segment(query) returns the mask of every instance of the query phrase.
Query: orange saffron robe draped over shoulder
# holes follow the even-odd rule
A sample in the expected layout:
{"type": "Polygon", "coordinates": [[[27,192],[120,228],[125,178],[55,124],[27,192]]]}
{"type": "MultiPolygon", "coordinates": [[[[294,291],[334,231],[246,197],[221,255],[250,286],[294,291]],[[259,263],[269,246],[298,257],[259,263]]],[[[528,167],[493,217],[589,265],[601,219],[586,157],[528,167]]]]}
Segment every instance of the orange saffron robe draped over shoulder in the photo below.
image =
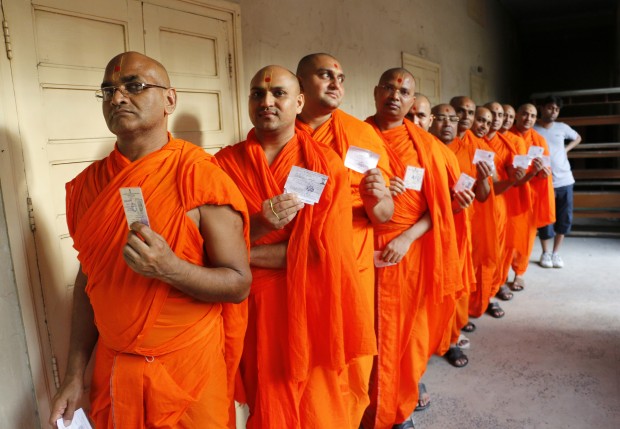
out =
{"type": "Polygon", "coordinates": [[[349,180],[342,162],[333,151],[319,144],[303,131],[296,131],[294,138],[288,142],[270,165],[252,129],[245,141],[221,150],[216,156],[222,167],[235,181],[246,199],[250,213],[259,213],[263,201],[281,193],[292,166],[296,165],[329,176],[319,202],[313,205],[306,205],[285,228],[271,232],[252,245],[266,245],[288,241],[286,269],[269,269],[252,267],[253,279],[249,301],[249,319],[240,371],[251,415],[247,428],[318,428],[332,425],[349,426],[349,419],[341,393],[338,375],[353,358],[376,353],[375,339],[367,301],[360,289],[352,243],[352,216],[349,180]]]}
{"type": "MultiPolygon", "coordinates": [[[[491,183],[490,195],[485,202],[474,201],[470,208],[472,247],[472,257],[476,279],[476,290],[470,295],[469,310],[469,316],[478,317],[483,314],[487,307],[490,299],[496,292],[497,265],[499,255],[495,197],[491,183]]],[[[474,178],[478,177],[476,167],[473,163],[474,155],[477,149],[492,151],[490,147],[480,139],[474,136],[468,129],[462,139],[457,137],[448,147],[457,155],[461,171],[474,178]]],[[[488,177],[487,181],[492,182],[492,178],[488,177]]]]}
{"type": "MultiPolygon", "coordinates": [[[[530,183],[528,182],[521,185],[513,187],[507,191],[507,199],[509,202],[507,209],[506,244],[506,252],[502,261],[502,267],[501,272],[506,274],[507,278],[511,265],[516,274],[521,275],[525,273],[529,261],[519,257],[519,255],[529,254],[534,244],[534,237],[529,234],[529,225],[533,223],[533,216],[530,183]]],[[[523,138],[510,131],[506,131],[502,135],[511,143],[511,147],[514,151],[514,155],[526,155],[527,151],[526,144],[523,138]]]]}
{"type": "MultiPolygon", "coordinates": [[[[389,181],[390,173],[389,161],[383,140],[376,133],[370,125],[340,110],[335,110],[329,119],[314,130],[308,125],[297,119],[296,127],[312,135],[313,139],[333,149],[344,162],[349,146],[354,146],[369,150],[379,155],[378,167],[382,172],[387,185],[389,181]]],[[[360,285],[368,301],[370,312],[367,316],[370,320],[374,320],[374,288],[375,274],[373,258],[374,246],[373,226],[366,212],[359,190],[359,186],[364,175],[349,168],[348,173],[351,186],[351,191],[353,210],[353,241],[357,259],[357,264],[360,275],[360,285]]],[[[365,356],[350,363],[348,371],[344,373],[349,390],[349,398],[352,428],[358,429],[363,413],[369,403],[368,385],[373,361],[373,356],[365,356]]]]}
{"type": "MultiPolygon", "coordinates": [[[[245,201],[231,179],[219,168],[214,158],[190,143],[169,137],[168,143],[161,149],[131,163],[117,148],[106,158],[91,165],[67,185],[67,222],[82,269],[88,279],[86,290],[93,308],[99,336],[91,394],[91,417],[97,428],[126,427],[136,428],[227,427],[229,408],[222,315],[222,304],[199,301],[158,280],[141,276],[128,267],[122,257],[122,248],[126,242],[128,228],[119,191],[120,187],[141,187],[151,228],[164,237],[177,256],[196,265],[208,263],[201,232],[186,214],[189,210],[204,205],[228,205],[243,217],[246,240],[249,236],[249,222],[245,201]]],[[[241,344],[230,344],[230,350],[240,350],[241,344]]],[[[244,334],[236,332],[230,337],[239,339],[244,334]]],[[[238,323],[238,329],[245,330],[245,324],[238,323]]]]}
{"type": "MultiPolygon", "coordinates": [[[[471,232],[471,225],[469,208],[454,214],[456,238],[459,257],[459,265],[462,280],[461,287],[456,291],[454,310],[450,312],[446,305],[438,306],[428,302],[429,343],[430,341],[429,356],[433,354],[443,355],[448,351],[450,344],[456,343],[461,332],[461,328],[467,324],[469,316],[469,295],[476,290],[476,280],[472,257],[471,232]],[[438,330],[445,326],[444,319],[451,314],[451,321],[448,325],[448,329],[443,332],[438,330]]],[[[445,144],[438,140],[436,140],[445,158],[449,181],[449,190],[453,189],[459,179],[461,172],[457,157],[445,144]]]]}
{"type": "Polygon", "coordinates": [[[407,120],[403,125],[382,133],[375,125],[373,118],[366,119],[385,141],[393,174],[402,178],[408,165],[425,168],[425,172],[421,191],[410,190],[394,198],[395,210],[391,221],[375,227],[375,245],[377,250],[383,250],[386,244],[412,226],[429,210],[432,222],[432,229],[411,244],[409,250],[399,264],[383,268],[377,268],[376,281],[376,324],[379,352],[371,380],[371,404],[364,415],[363,424],[366,429],[386,429],[403,422],[413,410],[418,399],[417,376],[420,372],[415,366],[426,365],[428,355],[419,356],[420,350],[412,339],[414,322],[418,312],[425,304],[427,295],[434,303],[439,304],[445,299],[454,299],[455,290],[460,283],[459,257],[454,236],[454,227],[446,168],[440,151],[430,136],[407,120]]]}
{"type": "MultiPolygon", "coordinates": [[[[547,225],[555,223],[555,200],[551,173],[548,177],[544,178],[536,176],[530,180],[532,216],[526,230],[521,232],[527,234],[528,244],[528,248],[523,250],[523,252],[516,252],[513,264],[513,268],[517,274],[522,274],[526,271],[531,253],[533,249],[537,228],[547,225]]],[[[525,141],[526,147],[526,154],[531,146],[538,146],[544,149],[543,155],[549,156],[549,151],[548,146],[544,138],[532,128],[522,133],[513,126],[511,132],[520,137],[525,141]]]]}

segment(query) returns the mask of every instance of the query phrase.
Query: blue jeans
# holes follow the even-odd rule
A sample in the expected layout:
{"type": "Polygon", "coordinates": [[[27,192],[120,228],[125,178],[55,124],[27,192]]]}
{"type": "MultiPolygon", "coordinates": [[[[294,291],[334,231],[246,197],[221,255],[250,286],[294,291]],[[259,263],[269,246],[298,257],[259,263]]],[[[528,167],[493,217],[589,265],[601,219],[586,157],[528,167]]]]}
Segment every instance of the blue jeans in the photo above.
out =
{"type": "Polygon", "coordinates": [[[545,240],[553,238],[557,234],[565,235],[570,232],[573,216],[573,184],[567,186],[556,188],[554,188],[556,209],[556,223],[542,227],[538,229],[540,239],[545,240]]]}

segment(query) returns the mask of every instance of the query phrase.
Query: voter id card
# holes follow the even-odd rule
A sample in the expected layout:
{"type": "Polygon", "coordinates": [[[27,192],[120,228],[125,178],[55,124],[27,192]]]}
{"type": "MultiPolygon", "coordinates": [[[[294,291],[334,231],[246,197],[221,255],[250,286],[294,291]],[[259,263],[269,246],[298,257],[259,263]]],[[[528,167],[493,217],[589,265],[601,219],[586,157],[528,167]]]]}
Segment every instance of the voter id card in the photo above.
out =
{"type": "Polygon", "coordinates": [[[528,149],[528,153],[527,156],[531,159],[538,158],[542,156],[544,152],[544,148],[540,146],[537,146],[533,145],[528,149]]]}
{"type": "Polygon", "coordinates": [[[456,192],[460,192],[466,190],[471,190],[473,187],[475,183],[476,179],[470,176],[465,173],[461,173],[461,174],[457,182],[454,187],[454,191],[456,192]]]}
{"type": "Polygon", "coordinates": [[[82,408],[78,408],[80,409],[75,410],[73,418],[69,426],[65,426],[62,418],[59,418],[56,423],[58,429],[93,429],[89,422],[82,408]]]}
{"type": "Polygon", "coordinates": [[[345,167],[360,173],[363,174],[367,171],[376,167],[380,156],[372,151],[354,146],[350,146],[347,151],[344,162],[345,167]]]}
{"type": "Polygon", "coordinates": [[[414,190],[419,191],[421,190],[425,169],[411,166],[407,166],[404,179],[403,178],[405,188],[414,190]]]}
{"type": "Polygon", "coordinates": [[[120,188],[120,192],[125,213],[129,227],[132,223],[137,222],[150,226],[143,195],[140,187],[132,187],[130,188],[120,188]]]}
{"type": "Polygon", "coordinates": [[[293,166],[286,181],[284,188],[285,193],[295,193],[303,203],[312,205],[319,201],[321,195],[328,180],[328,176],[309,170],[297,166],[293,166]]]}
{"type": "Polygon", "coordinates": [[[495,166],[494,161],[495,153],[493,152],[480,149],[476,149],[472,163],[476,164],[482,161],[488,164],[491,168],[492,172],[496,171],[495,170],[495,166]]]}
{"type": "Polygon", "coordinates": [[[513,166],[516,168],[521,168],[526,169],[528,168],[531,161],[528,155],[515,155],[513,159],[513,166]]]}

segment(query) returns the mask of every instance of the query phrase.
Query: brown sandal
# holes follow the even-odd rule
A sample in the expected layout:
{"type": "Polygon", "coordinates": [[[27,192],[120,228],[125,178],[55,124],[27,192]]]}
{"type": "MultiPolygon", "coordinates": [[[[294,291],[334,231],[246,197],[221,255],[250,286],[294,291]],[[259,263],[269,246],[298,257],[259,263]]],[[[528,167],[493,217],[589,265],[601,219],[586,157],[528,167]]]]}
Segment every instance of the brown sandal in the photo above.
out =
{"type": "Polygon", "coordinates": [[[514,295],[513,294],[510,289],[507,285],[502,285],[498,291],[496,295],[497,298],[502,300],[504,301],[508,301],[512,299],[514,295]]]}
{"type": "Polygon", "coordinates": [[[514,292],[522,291],[525,287],[525,282],[523,278],[521,277],[515,277],[514,281],[510,284],[509,283],[509,288],[514,292]]]}

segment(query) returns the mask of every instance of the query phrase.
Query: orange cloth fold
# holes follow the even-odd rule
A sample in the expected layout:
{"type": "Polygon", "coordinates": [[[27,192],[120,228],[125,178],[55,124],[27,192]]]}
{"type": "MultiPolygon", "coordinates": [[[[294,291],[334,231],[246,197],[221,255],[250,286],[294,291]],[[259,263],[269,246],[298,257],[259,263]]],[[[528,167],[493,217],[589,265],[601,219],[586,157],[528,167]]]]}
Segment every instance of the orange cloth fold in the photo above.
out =
{"type": "Polygon", "coordinates": [[[399,264],[383,268],[377,268],[376,281],[376,321],[379,352],[371,380],[371,403],[364,416],[363,423],[365,428],[384,429],[403,422],[414,409],[418,398],[417,381],[416,376],[421,372],[416,366],[425,365],[428,358],[415,343],[413,336],[416,317],[428,298],[437,304],[453,299],[460,282],[459,256],[454,237],[454,227],[446,168],[440,150],[429,134],[424,132],[409,121],[398,127],[385,132],[379,131],[372,117],[367,120],[385,141],[393,175],[403,178],[407,166],[424,167],[425,172],[421,191],[410,190],[394,198],[395,210],[391,221],[375,227],[375,245],[377,250],[383,250],[388,243],[413,225],[429,210],[432,222],[432,229],[412,243],[407,253],[399,264]]]}
{"type": "MultiPolygon", "coordinates": [[[[516,250],[512,267],[519,276],[525,272],[529,264],[529,259],[533,249],[537,228],[547,225],[555,223],[555,200],[551,174],[545,178],[540,177],[537,175],[529,181],[531,197],[531,216],[523,226],[520,232],[524,236],[528,245],[516,250]]],[[[549,156],[549,151],[548,146],[544,138],[537,132],[533,128],[522,133],[515,126],[509,131],[525,140],[525,152],[527,152],[531,146],[538,146],[544,149],[543,155],[549,156]]]]}
{"type": "MultiPolygon", "coordinates": [[[[308,133],[317,141],[334,150],[343,161],[343,163],[350,145],[372,151],[380,156],[377,167],[381,170],[387,185],[390,175],[389,159],[383,142],[370,125],[340,110],[334,110],[329,119],[314,130],[308,125],[297,119],[296,124],[297,128],[308,133]]],[[[369,304],[370,312],[367,316],[370,320],[374,320],[374,291],[375,273],[373,256],[374,252],[374,240],[372,224],[366,212],[359,190],[359,186],[364,175],[348,168],[348,174],[351,186],[353,225],[353,241],[360,278],[360,285],[369,304]]],[[[347,371],[343,373],[343,383],[348,386],[352,429],[358,429],[363,413],[369,403],[368,386],[373,360],[372,356],[365,356],[351,362],[347,371]]]]}
{"type": "MultiPolygon", "coordinates": [[[[488,180],[491,187],[490,194],[485,202],[474,201],[469,210],[471,224],[472,250],[472,259],[475,271],[476,281],[476,289],[470,294],[469,315],[473,317],[478,317],[483,314],[487,307],[489,300],[496,292],[497,267],[499,254],[498,243],[498,229],[496,215],[496,205],[491,176],[488,180]]],[[[478,177],[476,167],[473,163],[474,156],[477,149],[488,151],[493,151],[484,141],[476,137],[468,129],[462,139],[457,137],[448,147],[456,154],[461,171],[474,178],[478,177]]]]}
{"type": "MultiPolygon", "coordinates": [[[[212,369],[224,364],[224,341],[222,315],[222,304],[202,302],[188,296],[158,280],[141,276],[127,266],[121,255],[128,229],[119,191],[120,187],[140,187],[144,197],[151,229],[164,237],[177,256],[199,266],[206,262],[203,239],[197,227],[186,215],[189,210],[204,205],[228,205],[243,216],[246,241],[249,236],[249,221],[245,201],[232,181],[218,166],[214,158],[193,144],[170,137],[165,147],[132,163],[115,148],[108,157],[91,165],[67,185],[67,222],[82,268],[88,279],[86,290],[95,314],[95,321],[99,334],[98,356],[91,393],[92,416],[98,427],[122,427],[143,428],[151,422],[158,422],[159,427],[173,427],[203,405],[199,398],[206,398],[205,390],[215,389],[223,393],[222,406],[211,409],[217,423],[214,427],[226,427],[228,415],[226,378],[212,373],[212,369]],[[196,354],[190,361],[183,356],[196,354]],[[114,311],[110,311],[110,302],[114,302],[114,311]]],[[[238,329],[246,329],[242,319],[238,329]]],[[[235,349],[241,344],[230,344],[235,349]]]]}
{"type": "Polygon", "coordinates": [[[342,162],[333,151],[317,143],[305,132],[298,130],[269,166],[261,146],[252,130],[245,141],[221,150],[216,156],[222,167],[238,185],[247,202],[250,213],[259,213],[263,201],[281,193],[292,166],[296,165],[329,176],[319,203],[306,205],[285,228],[269,233],[252,245],[266,245],[288,241],[287,267],[283,269],[252,268],[254,278],[249,301],[249,320],[241,369],[241,375],[251,413],[247,428],[304,427],[310,418],[316,420],[329,419],[339,425],[348,425],[337,376],[353,358],[376,353],[375,339],[367,301],[360,289],[352,242],[352,214],[349,180],[342,162]]]}

